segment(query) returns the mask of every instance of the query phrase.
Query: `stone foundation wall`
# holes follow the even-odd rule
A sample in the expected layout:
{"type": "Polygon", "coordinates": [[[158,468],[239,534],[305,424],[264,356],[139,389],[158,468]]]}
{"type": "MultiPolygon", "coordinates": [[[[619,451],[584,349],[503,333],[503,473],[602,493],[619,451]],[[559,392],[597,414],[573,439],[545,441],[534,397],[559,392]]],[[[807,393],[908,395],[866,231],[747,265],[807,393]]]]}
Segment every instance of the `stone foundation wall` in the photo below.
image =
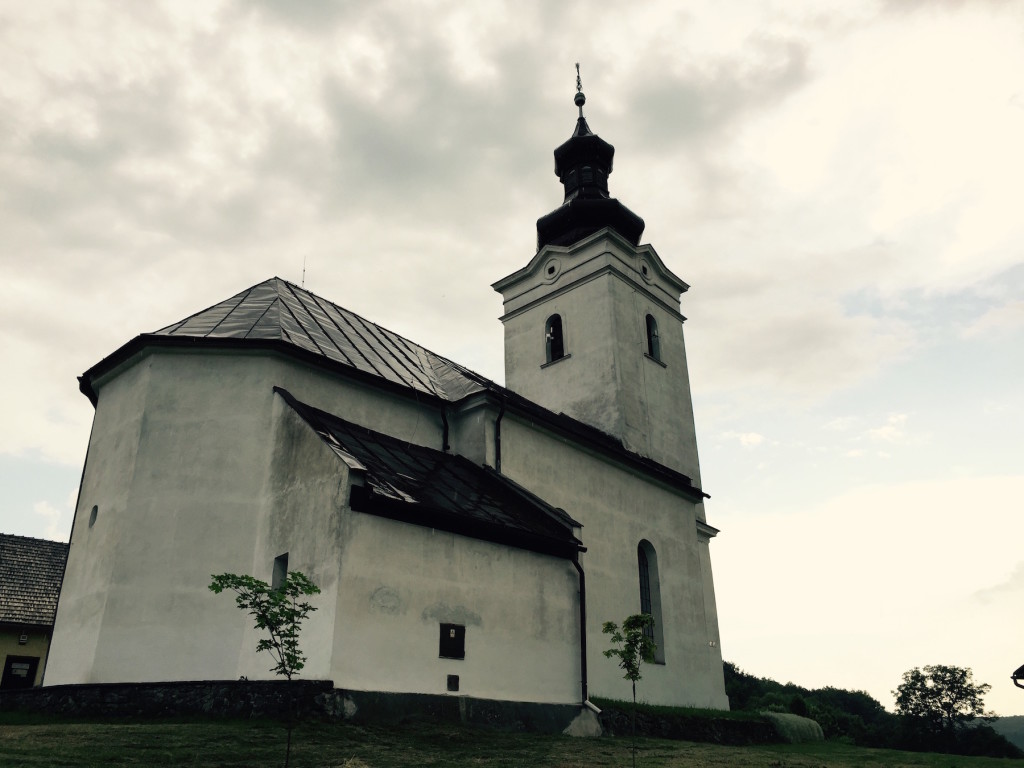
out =
{"type": "Polygon", "coordinates": [[[199,715],[238,718],[280,717],[288,714],[290,702],[294,713],[301,717],[320,716],[324,709],[319,699],[332,696],[334,690],[332,681],[243,681],[212,681],[62,685],[0,692],[0,711],[20,711],[76,717],[126,717],[155,718],[199,715]]]}
{"type": "Polygon", "coordinates": [[[367,692],[336,689],[330,680],[258,681],[239,680],[178,682],[64,685],[0,692],[0,711],[16,711],[73,717],[169,718],[197,716],[235,718],[285,717],[291,712],[299,718],[360,723],[450,722],[489,726],[509,730],[550,733],[560,733],[576,720],[581,710],[580,706],[490,700],[459,696],[367,692]]]}

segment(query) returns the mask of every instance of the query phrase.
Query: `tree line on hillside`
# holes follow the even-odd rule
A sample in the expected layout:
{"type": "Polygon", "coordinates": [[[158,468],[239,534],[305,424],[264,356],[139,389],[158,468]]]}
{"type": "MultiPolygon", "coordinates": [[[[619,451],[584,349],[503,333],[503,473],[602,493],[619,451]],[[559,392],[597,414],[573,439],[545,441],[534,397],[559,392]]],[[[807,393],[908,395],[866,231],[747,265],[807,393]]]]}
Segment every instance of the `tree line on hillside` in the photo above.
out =
{"type": "Polygon", "coordinates": [[[844,740],[860,746],[998,757],[1024,757],[1024,753],[983,721],[992,717],[983,710],[983,697],[991,686],[974,683],[969,669],[936,665],[908,671],[895,691],[898,715],[886,711],[882,704],[865,692],[831,688],[810,689],[748,674],[730,662],[724,662],[725,684],[731,710],[788,712],[817,720],[827,739],[844,740]]]}

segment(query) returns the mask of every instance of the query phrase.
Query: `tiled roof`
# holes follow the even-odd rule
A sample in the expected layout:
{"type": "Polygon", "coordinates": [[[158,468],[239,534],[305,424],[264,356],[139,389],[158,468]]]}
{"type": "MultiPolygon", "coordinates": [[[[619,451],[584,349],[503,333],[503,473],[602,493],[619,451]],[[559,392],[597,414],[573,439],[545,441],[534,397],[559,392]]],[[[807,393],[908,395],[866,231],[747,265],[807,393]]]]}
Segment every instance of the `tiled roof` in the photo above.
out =
{"type": "Polygon", "coordinates": [[[352,312],[280,278],[274,277],[245,290],[230,298],[150,335],[195,338],[282,341],[309,352],[369,374],[451,401],[487,387],[488,380],[352,312]]]}
{"type": "Polygon", "coordinates": [[[463,457],[415,445],[354,424],[300,402],[283,389],[274,388],[336,454],[352,467],[365,469],[365,485],[353,492],[352,508],[409,522],[546,553],[570,557],[578,551],[579,541],[573,536],[573,528],[580,526],[563,510],[553,507],[512,481],[489,468],[477,465],[463,457]]]}
{"type": "Polygon", "coordinates": [[[0,534],[0,623],[52,626],[54,621],[58,597],[69,545],[65,543],[6,534],[0,534]]]}

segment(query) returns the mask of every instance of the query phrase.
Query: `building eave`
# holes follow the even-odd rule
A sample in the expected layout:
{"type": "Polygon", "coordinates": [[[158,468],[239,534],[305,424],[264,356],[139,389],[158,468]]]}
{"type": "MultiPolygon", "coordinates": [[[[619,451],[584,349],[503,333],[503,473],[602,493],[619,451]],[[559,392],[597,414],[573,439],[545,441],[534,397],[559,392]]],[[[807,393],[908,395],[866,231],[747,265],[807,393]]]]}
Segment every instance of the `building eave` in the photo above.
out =
{"type": "Polygon", "coordinates": [[[350,506],[353,511],[391,519],[396,521],[439,530],[480,540],[570,560],[574,559],[583,548],[579,540],[569,541],[542,536],[476,520],[465,519],[426,505],[407,503],[373,493],[371,488],[357,486],[352,488],[350,506]]]}
{"type": "Polygon", "coordinates": [[[80,390],[95,407],[98,401],[97,383],[116,373],[119,368],[127,364],[136,356],[150,349],[200,351],[271,352],[338,375],[425,403],[437,406],[447,404],[447,400],[398,383],[298,347],[288,341],[276,339],[255,339],[224,337],[198,337],[140,334],[94,365],[78,378],[80,390]]]}

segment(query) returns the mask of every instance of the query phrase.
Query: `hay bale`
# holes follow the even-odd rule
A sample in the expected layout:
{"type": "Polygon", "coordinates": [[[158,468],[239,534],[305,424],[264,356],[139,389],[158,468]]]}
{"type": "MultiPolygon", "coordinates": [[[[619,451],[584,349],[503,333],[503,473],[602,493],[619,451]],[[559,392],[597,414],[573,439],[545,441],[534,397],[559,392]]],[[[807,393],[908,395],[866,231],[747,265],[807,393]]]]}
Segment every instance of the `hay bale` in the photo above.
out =
{"type": "Polygon", "coordinates": [[[823,741],[824,735],[821,726],[814,720],[789,713],[765,711],[761,713],[771,724],[781,739],[788,743],[799,743],[823,741]]]}

